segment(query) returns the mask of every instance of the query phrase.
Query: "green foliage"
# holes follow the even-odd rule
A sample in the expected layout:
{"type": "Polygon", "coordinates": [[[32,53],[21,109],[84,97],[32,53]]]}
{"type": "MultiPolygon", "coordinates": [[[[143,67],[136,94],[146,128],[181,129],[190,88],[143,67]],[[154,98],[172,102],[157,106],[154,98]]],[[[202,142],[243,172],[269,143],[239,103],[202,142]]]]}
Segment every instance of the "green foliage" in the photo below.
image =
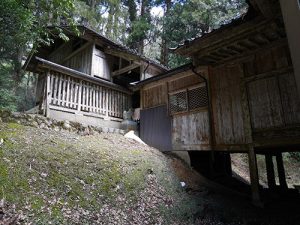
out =
{"type": "MultiPolygon", "coordinates": [[[[178,46],[178,44],[182,43],[186,40],[198,37],[217,28],[221,25],[227,23],[231,20],[239,16],[246,11],[247,7],[245,0],[223,0],[219,1],[213,0],[192,0],[188,1],[177,1],[173,2],[172,6],[162,19],[163,28],[161,36],[166,42],[168,48],[173,48],[178,46]]],[[[169,64],[172,68],[186,63],[187,61],[171,54],[169,57],[169,64]]]]}
{"type": "Polygon", "coordinates": [[[33,15],[28,8],[25,7],[25,3],[13,0],[2,0],[0,6],[0,13],[1,17],[0,20],[0,51],[1,55],[0,60],[8,59],[12,59],[17,52],[18,52],[18,48],[23,47],[31,37],[32,35],[30,27],[33,26],[34,20],[33,15]]]}
{"type": "Polygon", "coordinates": [[[35,86],[37,77],[30,75],[27,73],[23,76],[21,82],[16,85],[13,79],[13,65],[10,63],[0,64],[0,109],[7,109],[11,111],[25,111],[33,107],[35,103],[35,86]]]}
{"type": "Polygon", "coordinates": [[[13,83],[12,76],[11,78],[12,66],[9,64],[0,64],[0,109],[9,109],[7,110],[15,111],[17,107],[16,104],[17,99],[11,87],[12,87],[13,83]]]}
{"type": "MultiPolygon", "coordinates": [[[[0,77],[0,108],[6,108],[12,110],[28,110],[32,105],[34,91],[34,87],[30,86],[32,83],[32,78],[21,69],[23,57],[30,51],[35,49],[39,45],[44,44],[49,45],[52,41],[52,36],[49,32],[47,25],[58,26],[62,24],[74,25],[74,18],[71,16],[74,9],[74,2],[71,0],[41,0],[37,1],[31,0],[3,0],[0,4],[0,77]]],[[[67,36],[63,34],[62,29],[56,28],[56,35],[67,41],[67,36]]]]}
{"type": "Polygon", "coordinates": [[[289,154],[291,158],[293,158],[300,162],[300,152],[290,152],[289,154]]]}

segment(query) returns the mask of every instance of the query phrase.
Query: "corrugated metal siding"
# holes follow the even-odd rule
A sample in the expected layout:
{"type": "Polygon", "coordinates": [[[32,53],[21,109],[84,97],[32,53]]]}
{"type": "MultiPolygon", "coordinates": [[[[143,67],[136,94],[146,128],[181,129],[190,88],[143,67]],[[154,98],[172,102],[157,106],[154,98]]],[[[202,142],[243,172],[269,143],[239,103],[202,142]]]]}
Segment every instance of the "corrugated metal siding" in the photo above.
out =
{"type": "Polygon", "coordinates": [[[172,151],[171,132],[171,119],[168,115],[166,106],[160,106],[158,107],[141,110],[140,121],[140,135],[142,140],[146,143],[162,151],[172,151]]]}

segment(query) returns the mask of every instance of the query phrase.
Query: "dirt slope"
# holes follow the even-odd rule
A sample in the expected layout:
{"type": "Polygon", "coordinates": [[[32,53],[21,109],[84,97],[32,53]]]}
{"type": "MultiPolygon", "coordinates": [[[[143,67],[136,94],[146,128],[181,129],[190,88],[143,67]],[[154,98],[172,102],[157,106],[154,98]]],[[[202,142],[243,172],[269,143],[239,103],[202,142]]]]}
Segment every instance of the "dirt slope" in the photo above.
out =
{"type": "MultiPolygon", "coordinates": [[[[0,173],[1,177],[0,184],[0,196],[7,203],[6,214],[17,215],[22,224],[33,222],[33,224],[42,224],[50,222],[57,224],[65,223],[92,224],[160,224],[168,219],[166,215],[172,215],[172,212],[181,201],[188,201],[178,180],[168,165],[168,159],[158,151],[117,134],[100,134],[88,136],[80,136],[71,132],[46,130],[24,126],[14,123],[1,123],[0,128],[0,137],[4,142],[1,147],[0,173]]],[[[179,214],[177,218],[171,218],[174,222],[181,218],[179,214]]],[[[189,214],[190,209],[186,209],[182,214],[189,214]]]]}
{"type": "Polygon", "coordinates": [[[300,219],[298,215],[284,219],[279,215],[253,207],[247,198],[229,192],[212,184],[176,158],[164,154],[155,149],[126,138],[119,134],[101,133],[84,136],[63,130],[59,131],[40,129],[11,122],[9,123],[0,123],[0,224],[142,224],[197,224],[201,225],[216,224],[220,225],[237,224],[293,224],[300,219]],[[179,181],[183,181],[188,185],[182,189],[179,181]]]}

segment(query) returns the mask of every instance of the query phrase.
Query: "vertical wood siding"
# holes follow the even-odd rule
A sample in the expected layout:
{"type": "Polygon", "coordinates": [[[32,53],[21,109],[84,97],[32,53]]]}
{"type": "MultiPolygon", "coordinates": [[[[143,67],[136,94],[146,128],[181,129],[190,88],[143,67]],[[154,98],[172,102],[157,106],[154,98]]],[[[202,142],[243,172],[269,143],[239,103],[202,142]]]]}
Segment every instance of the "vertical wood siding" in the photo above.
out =
{"type": "Polygon", "coordinates": [[[244,65],[245,73],[248,74],[247,88],[249,101],[250,111],[252,127],[255,131],[293,126],[300,124],[300,102],[295,82],[295,77],[291,68],[291,61],[288,52],[287,46],[278,46],[263,52],[259,52],[247,63],[254,65],[255,74],[249,73],[250,69],[244,65]]]}
{"type": "Polygon", "coordinates": [[[245,143],[246,139],[244,131],[244,126],[242,106],[241,93],[241,78],[243,74],[242,68],[238,65],[230,66],[229,67],[225,65],[224,66],[212,69],[210,76],[211,88],[211,97],[213,113],[215,136],[216,144],[241,144],[245,143]]]}
{"type": "Polygon", "coordinates": [[[148,89],[143,90],[142,95],[143,108],[149,108],[165,104],[167,104],[167,88],[165,83],[163,83],[161,84],[148,89]]]}
{"type": "Polygon", "coordinates": [[[58,64],[62,63],[65,58],[69,56],[72,52],[72,41],[71,41],[64,43],[62,46],[57,49],[54,53],[50,54],[49,58],[48,59],[53,62],[58,64]]]}
{"type": "Polygon", "coordinates": [[[85,48],[80,51],[76,54],[71,57],[72,58],[66,59],[74,52],[72,49],[72,41],[70,41],[64,44],[52,54],[51,53],[48,59],[53,62],[59,64],[63,65],[72,69],[74,69],[87,74],[91,74],[92,60],[92,52],[93,48],[92,45],[89,45],[85,48]]]}
{"type": "Polygon", "coordinates": [[[278,82],[275,76],[270,78],[268,78],[255,81],[248,84],[248,89],[249,101],[251,112],[252,127],[255,129],[260,129],[274,127],[280,127],[284,125],[284,121],[282,109],[279,89],[278,82]]]}
{"type": "Polygon", "coordinates": [[[103,78],[109,80],[111,79],[111,73],[108,61],[108,59],[104,53],[99,50],[95,48],[93,48],[92,71],[92,76],[95,76],[103,78]]]}
{"type": "Polygon", "coordinates": [[[178,115],[174,115],[172,121],[172,144],[174,150],[204,150],[209,149],[210,139],[209,127],[208,112],[206,111],[201,111],[199,112],[189,113],[178,115]]]}
{"type": "Polygon", "coordinates": [[[92,46],[89,46],[76,54],[65,62],[64,63],[63,65],[65,66],[76,70],[87,74],[91,74],[92,58],[91,56],[92,52],[92,46]]]}

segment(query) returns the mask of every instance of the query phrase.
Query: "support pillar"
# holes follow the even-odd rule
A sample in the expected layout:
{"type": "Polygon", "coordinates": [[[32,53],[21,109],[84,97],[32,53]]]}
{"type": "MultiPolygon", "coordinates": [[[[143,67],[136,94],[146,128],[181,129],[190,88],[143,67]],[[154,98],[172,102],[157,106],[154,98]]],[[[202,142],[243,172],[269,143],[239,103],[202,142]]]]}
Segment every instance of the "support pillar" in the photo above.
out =
{"type": "Polygon", "coordinates": [[[249,165],[250,177],[251,185],[252,197],[252,201],[255,206],[257,206],[262,207],[263,205],[261,201],[259,189],[259,181],[256,156],[254,149],[251,146],[248,152],[249,165]]]}
{"type": "Polygon", "coordinates": [[[270,154],[265,154],[265,158],[266,168],[268,184],[269,189],[275,189],[276,187],[275,175],[274,170],[274,166],[272,158],[272,155],[270,154]]]}
{"type": "Polygon", "coordinates": [[[224,156],[225,164],[225,170],[227,175],[231,177],[232,175],[232,169],[231,160],[231,156],[229,152],[227,153],[225,153],[225,158],[224,156]]]}
{"type": "Polygon", "coordinates": [[[283,189],[288,189],[288,187],[286,181],[285,171],[283,161],[282,154],[281,152],[277,154],[276,153],[276,158],[277,164],[278,174],[280,186],[283,189]]]}

